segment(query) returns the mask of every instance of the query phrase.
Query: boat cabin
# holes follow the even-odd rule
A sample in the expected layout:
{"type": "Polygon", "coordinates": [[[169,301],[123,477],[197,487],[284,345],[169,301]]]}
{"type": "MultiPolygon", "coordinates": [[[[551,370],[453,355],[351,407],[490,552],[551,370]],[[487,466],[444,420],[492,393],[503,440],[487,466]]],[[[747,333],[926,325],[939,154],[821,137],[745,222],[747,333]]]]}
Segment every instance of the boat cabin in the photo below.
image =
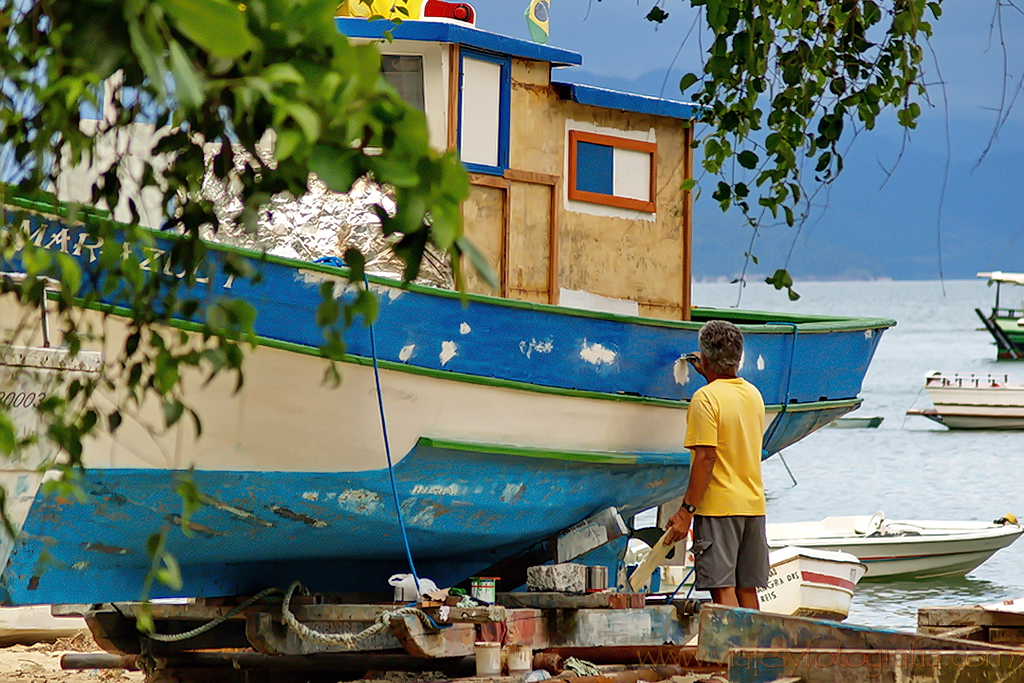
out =
{"type": "MultiPolygon", "coordinates": [[[[569,83],[564,72],[583,63],[579,53],[474,28],[475,13],[466,3],[411,2],[402,24],[364,19],[370,11],[386,15],[387,7],[368,7],[360,0],[349,0],[340,6],[337,28],[354,41],[380,40],[387,30],[391,38],[379,43],[384,76],[407,101],[425,110],[431,143],[439,150],[457,149],[470,175],[473,190],[464,207],[465,234],[487,255],[500,280],[500,296],[532,302],[561,304],[666,319],[689,319],[691,271],[691,198],[680,187],[693,171],[692,127],[698,108],[680,102],[569,83]]],[[[469,291],[495,294],[473,274],[468,278],[469,291]]]]}

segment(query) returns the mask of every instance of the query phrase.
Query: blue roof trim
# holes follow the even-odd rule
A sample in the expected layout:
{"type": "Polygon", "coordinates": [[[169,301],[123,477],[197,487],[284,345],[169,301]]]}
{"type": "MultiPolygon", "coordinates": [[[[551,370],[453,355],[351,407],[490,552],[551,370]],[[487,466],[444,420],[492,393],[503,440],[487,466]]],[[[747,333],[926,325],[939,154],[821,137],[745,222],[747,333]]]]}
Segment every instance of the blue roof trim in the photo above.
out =
{"type": "Polygon", "coordinates": [[[610,90],[593,86],[558,81],[551,81],[558,89],[563,99],[568,99],[578,103],[626,111],[691,120],[700,118],[702,109],[697,105],[649,96],[610,90]]]}
{"type": "Polygon", "coordinates": [[[369,21],[361,18],[335,18],[337,29],[345,36],[363,38],[382,38],[385,31],[390,31],[393,39],[459,44],[499,54],[549,62],[555,66],[582,65],[582,55],[572,51],[548,46],[453,23],[429,21],[408,21],[396,25],[384,20],[369,21]]]}

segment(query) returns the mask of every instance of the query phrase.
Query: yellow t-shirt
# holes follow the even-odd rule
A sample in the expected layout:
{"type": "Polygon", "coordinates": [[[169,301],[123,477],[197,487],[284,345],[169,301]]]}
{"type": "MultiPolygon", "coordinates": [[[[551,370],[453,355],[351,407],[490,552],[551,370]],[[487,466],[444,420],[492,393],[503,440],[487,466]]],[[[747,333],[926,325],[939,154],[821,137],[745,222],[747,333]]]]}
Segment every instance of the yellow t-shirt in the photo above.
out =
{"type": "Polygon", "coordinates": [[[707,516],[755,516],[767,514],[761,470],[761,458],[765,411],[763,400],[757,388],[742,378],[715,379],[696,391],[688,409],[685,447],[715,446],[717,456],[708,488],[695,514],[707,516]]]}

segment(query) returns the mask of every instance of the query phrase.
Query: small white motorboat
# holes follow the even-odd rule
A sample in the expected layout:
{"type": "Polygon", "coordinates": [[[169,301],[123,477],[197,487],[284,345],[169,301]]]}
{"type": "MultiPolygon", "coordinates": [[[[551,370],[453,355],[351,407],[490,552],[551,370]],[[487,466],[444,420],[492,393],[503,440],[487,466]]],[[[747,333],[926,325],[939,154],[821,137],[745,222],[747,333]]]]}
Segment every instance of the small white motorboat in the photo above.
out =
{"type": "Polygon", "coordinates": [[[757,590],[761,611],[840,621],[848,616],[855,586],[867,571],[867,567],[850,553],[789,546],[769,552],[770,567],[768,587],[757,590]]]}
{"type": "Polygon", "coordinates": [[[767,524],[768,543],[773,549],[791,546],[846,552],[854,555],[867,566],[866,580],[889,579],[917,579],[963,575],[978,567],[997,551],[1012,544],[1024,531],[1012,514],[990,523],[974,521],[958,522],[923,520],[887,520],[881,511],[872,516],[829,517],[821,521],[767,524]]]}
{"type": "MultiPolygon", "coordinates": [[[[835,620],[840,621],[848,616],[855,586],[868,569],[851,553],[795,547],[786,547],[770,551],[769,557],[770,566],[768,586],[757,591],[761,610],[782,614],[835,620]]],[[[684,589],[693,585],[693,555],[687,551],[683,564],[667,564],[662,566],[660,592],[669,593],[678,590],[681,582],[684,589]]]]}
{"type": "Polygon", "coordinates": [[[926,376],[925,388],[935,407],[931,409],[910,409],[907,414],[927,417],[951,429],[1024,429],[1024,385],[1014,380],[1008,374],[976,373],[943,373],[935,371],[926,376]]]}

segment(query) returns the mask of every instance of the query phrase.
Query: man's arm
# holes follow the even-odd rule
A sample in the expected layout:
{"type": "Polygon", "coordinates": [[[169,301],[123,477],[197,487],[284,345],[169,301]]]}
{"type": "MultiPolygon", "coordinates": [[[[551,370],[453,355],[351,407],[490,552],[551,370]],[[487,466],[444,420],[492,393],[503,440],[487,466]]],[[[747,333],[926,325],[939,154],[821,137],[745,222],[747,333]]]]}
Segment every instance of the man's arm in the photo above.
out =
{"type": "MultiPolygon", "coordinates": [[[[695,506],[699,506],[709,485],[711,474],[717,459],[716,446],[696,446],[691,449],[694,458],[691,463],[688,487],[683,499],[685,503],[695,506]]],[[[665,541],[668,546],[685,538],[689,530],[693,517],[693,513],[681,508],[670,519],[666,527],[670,532],[665,541]]]]}

